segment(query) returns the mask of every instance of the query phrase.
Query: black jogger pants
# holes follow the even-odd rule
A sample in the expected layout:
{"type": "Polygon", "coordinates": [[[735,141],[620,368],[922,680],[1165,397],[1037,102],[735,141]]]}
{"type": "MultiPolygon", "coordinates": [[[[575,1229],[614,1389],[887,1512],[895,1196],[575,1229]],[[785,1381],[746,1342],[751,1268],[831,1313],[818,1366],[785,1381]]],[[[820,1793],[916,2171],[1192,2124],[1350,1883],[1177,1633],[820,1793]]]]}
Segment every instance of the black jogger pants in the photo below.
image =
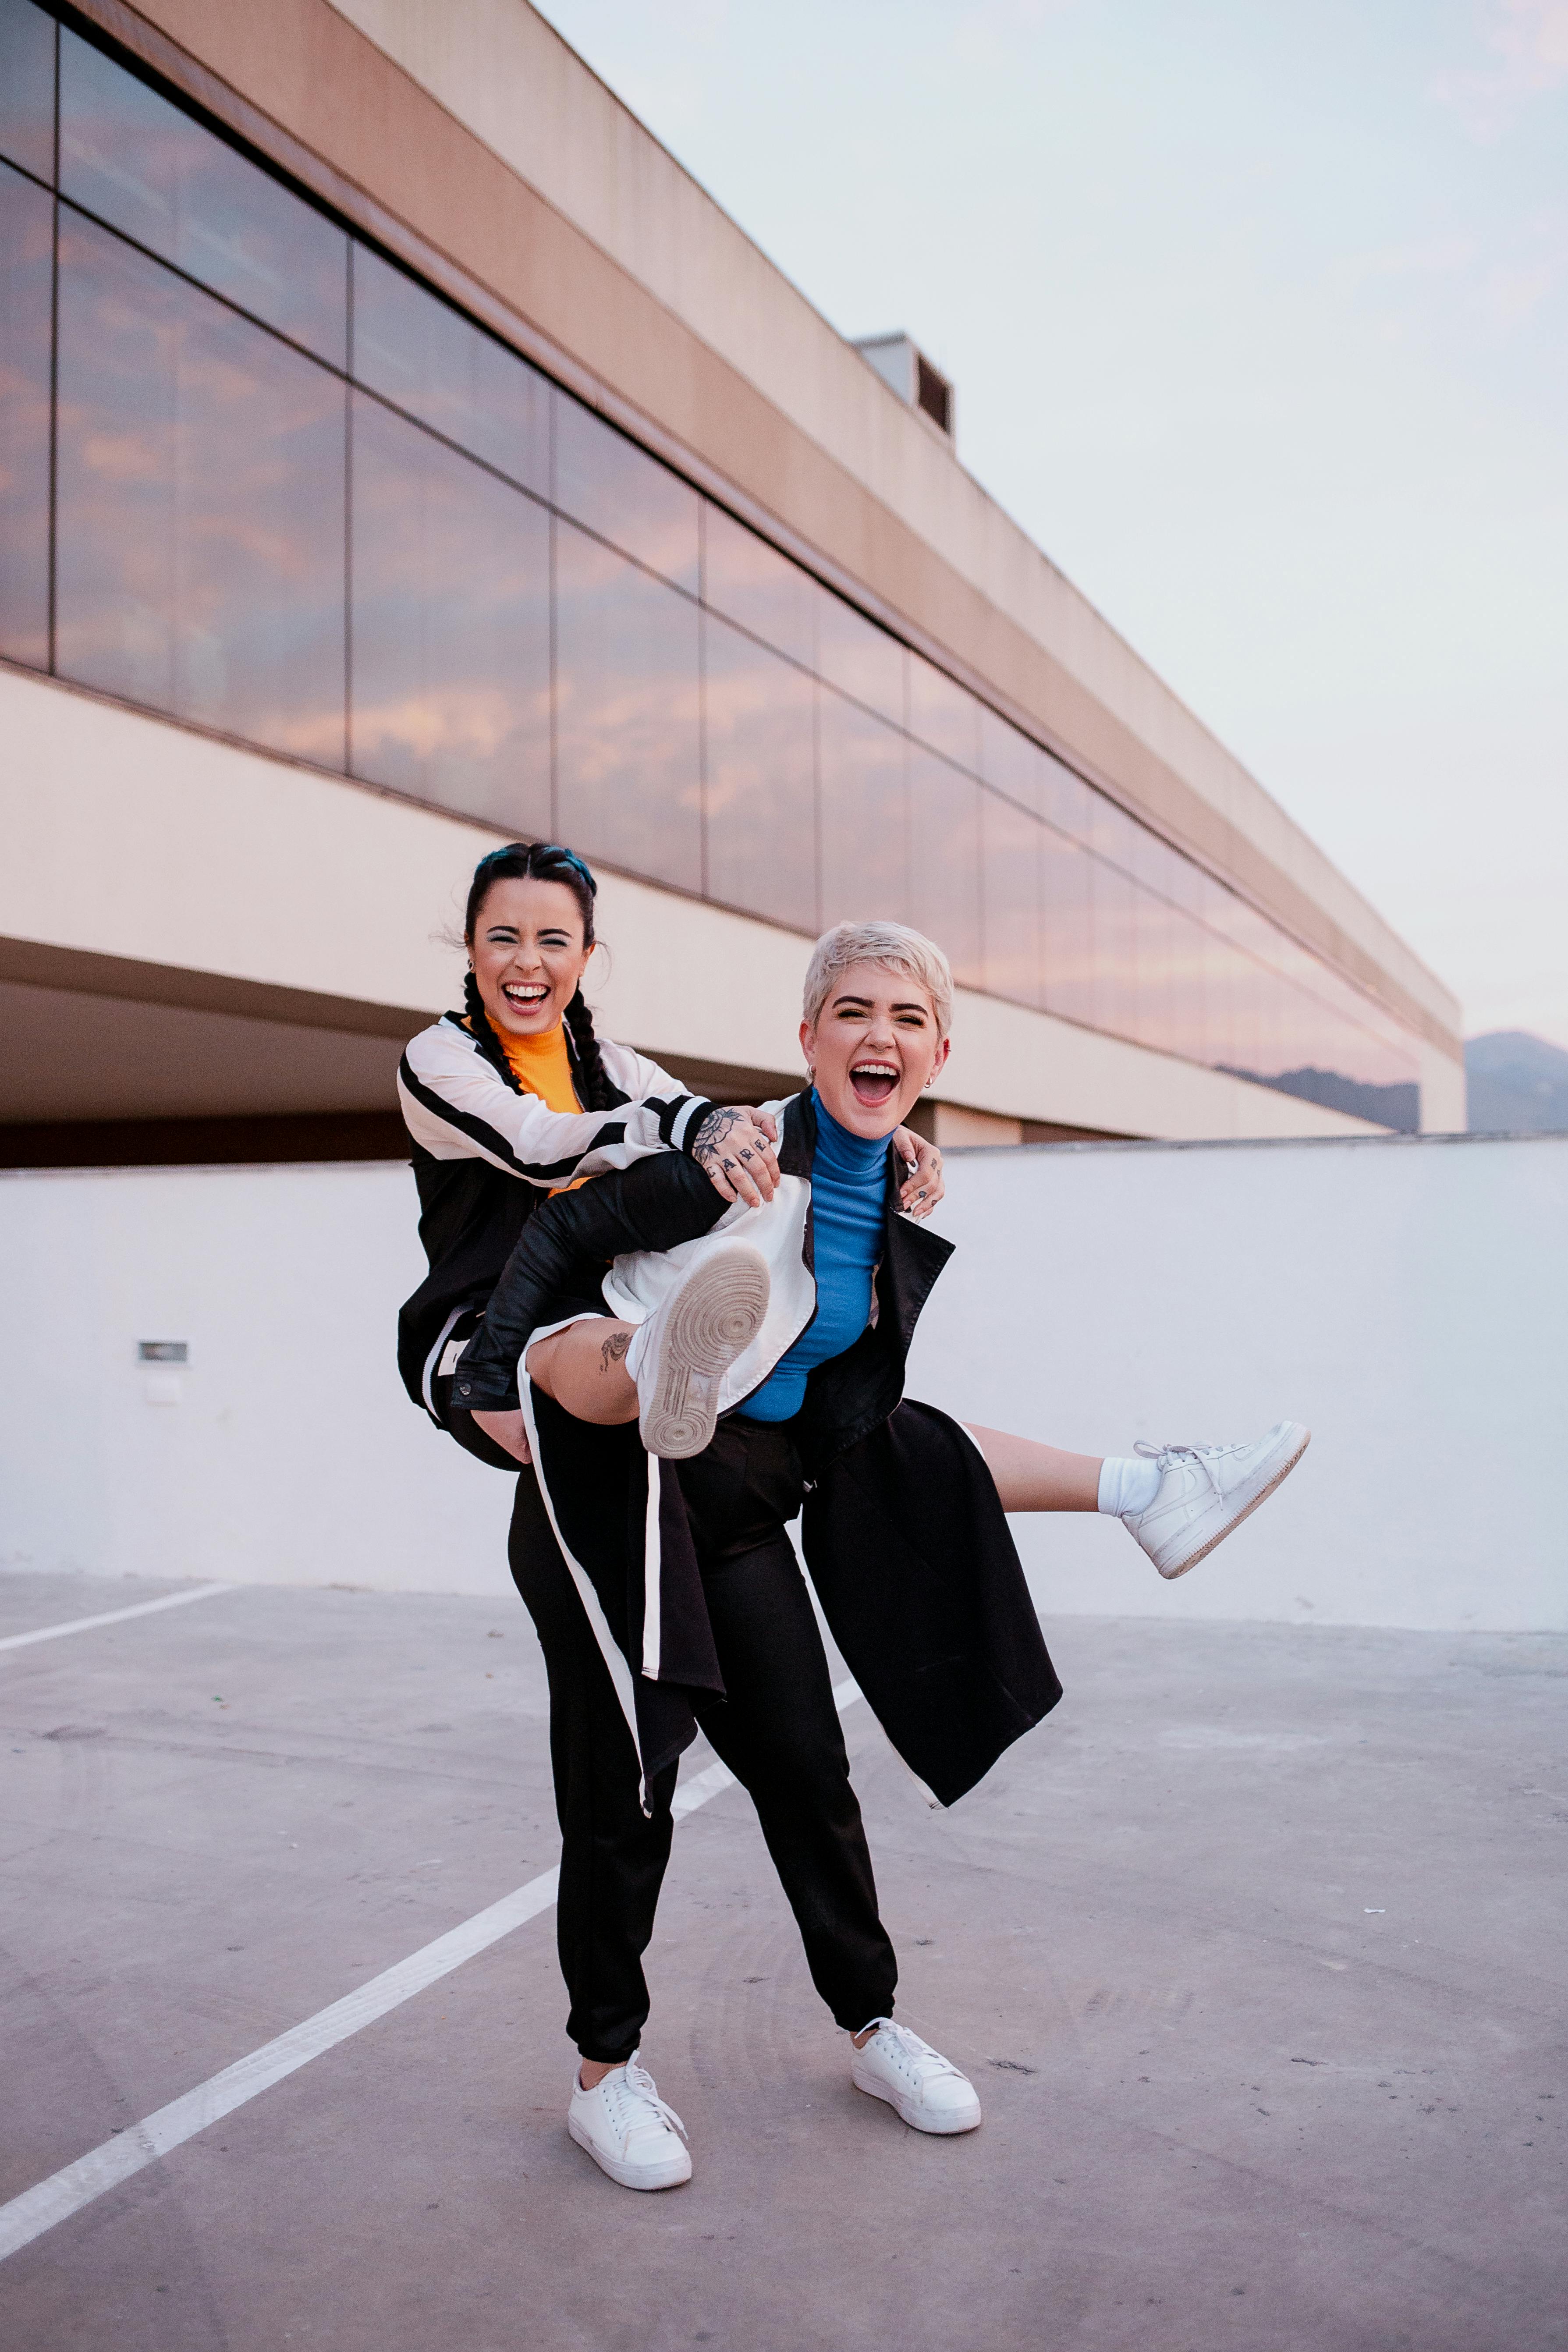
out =
{"type": "MultiPolygon", "coordinates": [[[[680,1473],[727,1697],[699,1706],[702,1731],[752,1798],[771,1854],[800,1928],[813,1980],[840,2026],[852,2032],[892,2010],[897,1971],[893,1948],[879,1916],[873,1874],[817,1622],[784,1524],[798,1509],[803,1482],[788,1425],[721,1423],[711,1446],[680,1473]]],[[[587,2060],[617,2063],[637,2048],[650,2005],[642,1966],[670,1847],[673,1765],[648,1788],[651,1819],[641,1811],[636,1751],[606,1668],[551,1531],[532,1473],[521,1476],[509,1549],[513,1577],[539,1632],[550,1681],[552,1762],[563,1846],[557,1919],[559,1954],[572,2004],[566,2031],[587,2060]]]]}

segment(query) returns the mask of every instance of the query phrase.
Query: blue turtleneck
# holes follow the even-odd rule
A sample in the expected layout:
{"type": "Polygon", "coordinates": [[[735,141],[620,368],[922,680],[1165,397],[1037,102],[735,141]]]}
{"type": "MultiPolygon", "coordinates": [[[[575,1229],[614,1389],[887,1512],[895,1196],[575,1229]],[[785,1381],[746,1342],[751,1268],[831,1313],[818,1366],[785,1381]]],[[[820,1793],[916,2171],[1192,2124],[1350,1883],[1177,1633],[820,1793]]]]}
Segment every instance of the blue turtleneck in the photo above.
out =
{"type": "Polygon", "coordinates": [[[831,1118],[814,1087],[811,1100],[816,1121],[816,1141],[811,1176],[816,1313],[813,1321],[781,1359],[771,1376],[742,1406],[739,1417],[767,1423],[788,1421],[802,1408],[808,1372],[852,1346],[869,1322],[872,1275],[883,1249],[889,1139],[862,1139],[831,1118]]]}

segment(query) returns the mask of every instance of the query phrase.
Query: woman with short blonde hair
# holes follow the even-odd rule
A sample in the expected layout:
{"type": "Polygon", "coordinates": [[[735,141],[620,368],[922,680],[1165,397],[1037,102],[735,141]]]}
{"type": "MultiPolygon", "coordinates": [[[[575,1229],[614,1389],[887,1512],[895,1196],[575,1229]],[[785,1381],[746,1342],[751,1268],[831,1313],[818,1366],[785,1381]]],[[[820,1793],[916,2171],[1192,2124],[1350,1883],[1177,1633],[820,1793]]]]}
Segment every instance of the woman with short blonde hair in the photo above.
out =
{"type": "Polygon", "coordinates": [[[479,1424],[534,1467],[520,1479],[510,1548],[512,1572],[539,1631],[550,1675],[552,1759],[563,1839],[557,1929],[578,2057],[568,2129],[609,2177],[635,2189],[669,2187],[690,2177],[684,2129],[639,2062],[649,1999],[642,1967],[669,1847],[677,1759],[700,1727],[752,1799],[824,2001],[850,2039],[851,2081],[925,2133],[963,2134],[981,2123],[980,2100],[962,2072],[892,2016],[897,1979],[817,1623],[786,1528],[800,1515],[805,1558],[834,1639],[894,1746],[942,1804],[955,1802],[1061,1696],[1005,1520],[1008,1510],[1107,1510],[1121,1515],[1167,1577],[1193,1564],[1287,1475],[1308,1434],[1287,1423],[1252,1448],[1163,1448],[1154,1459],[1085,1457],[956,1422],[903,1396],[904,1363],[919,1314],[952,1247],[904,1212],[910,1179],[894,1138],[951,1056],[952,979],[941,949],[906,926],[842,923],[816,942],[806,970],[800,1029],[808,1087],[754,1114],[777,1129],[777,1182],[763,1204],[721,1203],[690,1163],[668,1155],[604,1177],[534,1218],[457,1371],[457,1388],[479,1424]]]}

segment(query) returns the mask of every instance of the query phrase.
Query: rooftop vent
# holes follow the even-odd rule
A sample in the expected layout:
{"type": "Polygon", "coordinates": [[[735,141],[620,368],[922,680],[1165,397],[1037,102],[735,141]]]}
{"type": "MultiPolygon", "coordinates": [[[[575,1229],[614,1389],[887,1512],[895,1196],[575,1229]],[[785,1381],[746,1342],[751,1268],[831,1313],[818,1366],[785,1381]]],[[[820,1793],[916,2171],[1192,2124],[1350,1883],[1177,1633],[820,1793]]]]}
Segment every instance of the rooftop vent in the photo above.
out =
{"type": "Polygon", "coordinates": [[[950,440],[953,437],[953,387],[904,333],[889,333],[856,340],[855,347],[905,404],[921,410],[950,440]]]}

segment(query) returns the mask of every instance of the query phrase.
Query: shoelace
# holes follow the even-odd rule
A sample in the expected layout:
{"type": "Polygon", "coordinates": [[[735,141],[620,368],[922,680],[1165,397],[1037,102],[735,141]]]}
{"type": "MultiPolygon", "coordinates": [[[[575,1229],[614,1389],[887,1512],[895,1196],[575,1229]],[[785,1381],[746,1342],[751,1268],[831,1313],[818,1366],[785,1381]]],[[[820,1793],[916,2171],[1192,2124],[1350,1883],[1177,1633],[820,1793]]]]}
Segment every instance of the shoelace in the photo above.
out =
{"type": "Polygon", "coordinates": [[[963,2079],[961,2070],[932,2049],[909,2029],[895,2021],[888,2020],[879,2024],[878,2037],[889,2037],[900,2053],[922,2067],[929,2075],[948,2074],[963,2079]]]}
{"type": "Polygon", "coordinates": [[[684,2141],[689,2138],[682,2120],[673,2108],[658,2095],[656,2084],[648,2072],[634,2060],[628,2062],[618,2082],[612,2078],[611,2095],[617,2128],[627,2144],[636,2130],[661,2123],[672,2126],[684,2141]]]}
{"type": "Polygon", "coordinates": [[[1216,1498],[1222,1504],[1226,1500],[1215,1466],[1215,1457],[1235,1449],[1209,1444],[1173,1442],[1156,1445],[1144,1441],[1135,1441],[1134,1451],[1139,1456],[1153,1460],[1163,1467],[1166,1463],[1180,1459],[1189,1460],[1204,1472],[1216,1498]]]}

